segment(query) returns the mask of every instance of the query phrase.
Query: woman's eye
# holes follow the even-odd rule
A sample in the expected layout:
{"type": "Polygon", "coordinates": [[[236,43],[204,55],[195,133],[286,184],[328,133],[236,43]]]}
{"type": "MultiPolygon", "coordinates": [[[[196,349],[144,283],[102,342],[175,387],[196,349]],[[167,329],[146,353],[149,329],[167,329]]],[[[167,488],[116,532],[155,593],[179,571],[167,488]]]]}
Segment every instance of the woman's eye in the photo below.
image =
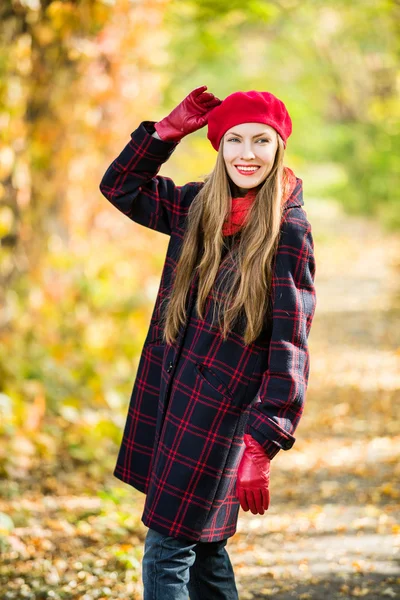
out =
{"type": "MultiPolygon", "coordinates": [[[[256,141],[260,141],[269,142],[270,140],[266,138],[261,138],[258,140],[256,141]]],[[[237,140],[239,141],[241,141],[237,139],[239,138],[231,138],[228,140],[229,142],[237,140]]]]}

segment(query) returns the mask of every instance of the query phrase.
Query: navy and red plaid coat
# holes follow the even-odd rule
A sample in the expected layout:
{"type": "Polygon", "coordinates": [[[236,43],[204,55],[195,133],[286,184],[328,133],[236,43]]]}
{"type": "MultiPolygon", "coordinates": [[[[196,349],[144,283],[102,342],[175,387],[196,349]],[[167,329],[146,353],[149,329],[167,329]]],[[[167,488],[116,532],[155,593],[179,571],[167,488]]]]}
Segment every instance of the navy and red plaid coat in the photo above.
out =
{"type": "Polygon", "coordinates": [[[146,494],[142,521],[149,528],[177,538],[210,542],[228,538],[236,532],[239,502],[235,494],[237,468],[244,449],[243,435],[248,432],[260,443],[271,459],[281,450],[290,450],[295,440],[293,435],[303,412],[310,366],[307,340],[316,306],[314,245],[310,226],[303,207],[301,178],[285,204],[281,227],[280,243],[275,257],[272,294],[272,311],[259,338],[246,347],[241,336],[235,327],[225,342],[213,322],[214,298],[211,291],[206,304],[204,321],[200,319],[195,308],[197,288],[197,269],[187,300],[187,321],[173,345],[163,343],[160,321],[161,304],[171,286],[171,276],[179,256],[189,207],[204,182],[193,182],[177,187],[170,178],[156,175],[178,144],[153,138],[154,121],[143,121],[131,135],[130,141],[105,172],[100,185],[101,193],[125,215],[139,224],[170,236],[158,293],[137,371],[114,476],[146,494]]]}

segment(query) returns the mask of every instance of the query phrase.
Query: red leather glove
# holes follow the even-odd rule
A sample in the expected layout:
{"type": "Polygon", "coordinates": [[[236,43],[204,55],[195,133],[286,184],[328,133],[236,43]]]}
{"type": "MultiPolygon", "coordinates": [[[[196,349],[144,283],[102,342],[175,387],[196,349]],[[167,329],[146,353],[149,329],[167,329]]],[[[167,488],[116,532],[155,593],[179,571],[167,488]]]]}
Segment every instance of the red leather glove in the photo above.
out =
{"type": "Polygon", "coordinates": [[[211,93],[205,92],[208,86],[201,86],[196,88],[166,117],[155,124],[155,128],[160,138],[164,141],[179,141],[185,136],[203,127],[208,122],[208,114],[211,110],[222,102],[211,93]]]}
{"type": "Polygon", "coordinates": [[[264,510],[268,510],[270,498],[269,490],[270,468],[270,461],[263,448],[250,434],[244,434],[245,450],[242,456],[238,469],[236,489],[236,493],[243,511],[247,511],[250,509],[253,514],[264,514],[264,510]]]}

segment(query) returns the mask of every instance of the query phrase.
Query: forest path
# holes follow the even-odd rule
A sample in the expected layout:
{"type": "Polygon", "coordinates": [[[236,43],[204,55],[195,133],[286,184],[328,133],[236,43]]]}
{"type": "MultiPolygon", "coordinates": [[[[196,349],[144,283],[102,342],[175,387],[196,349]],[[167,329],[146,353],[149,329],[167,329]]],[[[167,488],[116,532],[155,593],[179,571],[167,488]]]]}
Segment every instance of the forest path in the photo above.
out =
{"type": "Polygon", "coordinates": [[[385,233],[374,221],[361,217],[346,216],[335,203],[309,202],[305,208],[313,229],[317,269],[316,276],[317,307],[309,340],[311,361],[310,379],[304,414],[295,434],[296,442],[290,451],[278,453],[271,465],[271,506],[263,516],[240,512],[237,534],[227,544],[234,568],[241,600],[276,597],[280,600],[332,600],[357,597],[373,600],[400,597],[400,410],[400,240],[398,235],[385,233]]]}

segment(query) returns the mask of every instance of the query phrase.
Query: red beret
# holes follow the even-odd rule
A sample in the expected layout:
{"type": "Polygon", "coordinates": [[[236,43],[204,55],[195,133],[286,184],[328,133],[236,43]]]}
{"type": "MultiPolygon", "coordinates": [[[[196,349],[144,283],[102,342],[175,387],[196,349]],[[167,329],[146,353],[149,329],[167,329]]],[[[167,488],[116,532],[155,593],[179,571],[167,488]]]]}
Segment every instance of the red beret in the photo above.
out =
{"type": "Polygon", "coordinates": [[[225,132],[235,125],[251,122],[264,123],[271,126],[279,133],[283,140],[286,148],[286,141],[292,131],[292,122],[284,103],[271,93],[254,91],[244,92],[239,91],[227,96],[220,104],[210,111],[208,118],[208,132],[207,136],[215,150],[219,150],[220,141],[225,132]]]}

